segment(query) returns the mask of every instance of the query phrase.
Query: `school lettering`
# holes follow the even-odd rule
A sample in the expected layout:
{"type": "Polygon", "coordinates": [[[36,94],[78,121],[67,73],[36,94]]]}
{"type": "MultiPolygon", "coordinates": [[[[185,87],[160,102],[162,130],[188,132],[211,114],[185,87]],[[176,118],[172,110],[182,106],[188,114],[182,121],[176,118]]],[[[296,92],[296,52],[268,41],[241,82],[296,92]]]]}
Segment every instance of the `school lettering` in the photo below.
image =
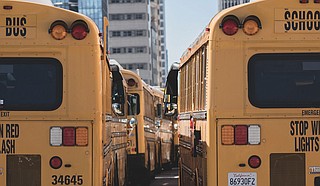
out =
{"type": "Polygon", "coordinates": [[[292,11],[288,10],[284,12],[284,18],[286,21],[284,24],[284,29],[287,31],[319,31],[320,29],[320,12],[318,11],[310,10],[292,11]]]}
{"type": "Polygon", "coordinates": [[[294,138],[294,148],[295,152],[318,152],[320,149],[320,121],[310,121],[312,122],[306,121],[291,121],[290,124],[290,135],[295,137],[294,138]]]}
{"type": "Polygon", "coordinates": [[[15,154],[16,152],[16,139],[19,138],[20,133],[20,129],[19,124],[0,124],[0,154],[15,154]]]}

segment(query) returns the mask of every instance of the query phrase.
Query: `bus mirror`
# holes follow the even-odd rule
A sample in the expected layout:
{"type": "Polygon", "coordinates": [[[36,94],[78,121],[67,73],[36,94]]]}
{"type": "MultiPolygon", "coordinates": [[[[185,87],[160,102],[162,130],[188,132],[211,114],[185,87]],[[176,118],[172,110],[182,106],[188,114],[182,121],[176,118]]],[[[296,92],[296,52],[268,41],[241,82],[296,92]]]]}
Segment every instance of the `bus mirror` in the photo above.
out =
{"type": "Polygon", "coordinates": [[[112,106],[113,111],[117,114],[122,115],[124,114],[121,108],[121,104],[117,103],[113,103],[112,106]]]}
{"type": "Polygon", "coordinates": [[[131,129],[135,128],[137,124],[137,120],[135,118],[131,118],[129,121],[129,126],[130,124],[131,129]]]}
{"type": "Polygon", "coordinates": [[[155,126],[158,128],[160,128],[161,124],[161,122],[162,121],[158,120],[155,122],[155,126]]]}
{"type": "Polygon", "coordinates": [[[176,114],[177,108],[177,104],[175,103],[165,103],[165,111],[164,115],[169,116],[174,116],[172,115],[176,114]]]}
{"type": "Polygon", "coordinates": [[[157,104],[156,109],[156,117],[161,118],[162,114],[162,104],[157,104]]]}

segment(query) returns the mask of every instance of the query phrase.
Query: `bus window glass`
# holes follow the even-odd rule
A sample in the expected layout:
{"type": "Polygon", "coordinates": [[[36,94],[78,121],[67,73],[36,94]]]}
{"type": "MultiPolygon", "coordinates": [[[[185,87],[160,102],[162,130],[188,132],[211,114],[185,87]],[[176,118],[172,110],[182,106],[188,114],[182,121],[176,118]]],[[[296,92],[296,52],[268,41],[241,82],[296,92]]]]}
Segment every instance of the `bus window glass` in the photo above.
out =
{"type": "Polygon", "coordinates": [[[61,105],[62,99],[62,66],[58,60],[51,58],[0,58],[0,109],[4,110],[27,111],[55,110],[61,105]]]}
{"type": "Polygon", "coordinates": [[[320,54],[312,53],[310,54],[258,54],[254,56],[249,60],[248,69],[249,99],[254,106],[262,108],[311,108],[309,107],[320,108],[320,54]]]}
{"type": "Polygon", "coordinates": [[[140,112],[140,98],[139,94],[131,94],[133,95],[128,95],[128,115],[134,115],[134,114],[138,115],[140,112]]]}

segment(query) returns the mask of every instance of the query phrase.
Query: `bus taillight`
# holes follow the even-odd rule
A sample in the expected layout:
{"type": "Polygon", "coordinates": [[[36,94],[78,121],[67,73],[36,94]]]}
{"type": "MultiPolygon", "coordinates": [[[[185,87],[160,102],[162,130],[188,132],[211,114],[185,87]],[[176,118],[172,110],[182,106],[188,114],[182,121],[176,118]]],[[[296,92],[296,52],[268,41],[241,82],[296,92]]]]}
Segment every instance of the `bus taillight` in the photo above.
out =
{"type": "Polygon", "coordinates": [[[253,15],[252,15],[250,16],[249,16],[244,20],[243,25],[243,32],[247,35],[254,35],[258,33],[258,31],[262,28],[260,19],[257,17],[253,15]]]}
{"type": "Polygon", "coordinates": [[[225,17],[222,21],[220,25],[220,27],[225,34],[229,36],[231,36],[237,33],[238,30],[240,26],[240,22],[238,18],[236,16],[232,15],[229,15],[225,17]]]}
{"type": "Polygon", "coordinates": [[[84,127],[80,127],[76,128],[76,145],[81,146],[87,146],[88,144],[88,129],[84,127]]]}
{"type": "Polygon", "coordinates": [[[67,25],[64,21],[58,20],[54,22],[50,25],[49,32],[53,38],[57,40],[61,40],[65,38],[67,35],[67,25]]]}
{"type": "Polygon", "coordinates": [[[260,126],[258,125],[249,125],[248,130],[248,143],[251,145],[259,145],[260,143],[260,126]]]}
{"type": "Polygon", "coordinates": [[[245,125],[239,125],[235,126],[235,144],[238,145],[244,145],[248,144],[248,127],[245,125]]]}
{"type": "Polygon", "coordinates": [[[233,145],[234,143],[234,127],[230,125],[224,125],[226,126],[222,126],[222,144],[225,145],[233,145]]]}
{"type": "Polygon", "coordinates": [[[252,156],[248,159],[248,163],[251,168],[256,168],[260,167],[261,163],[261,158],[258,156],[254,155],[252,156]]]}
{"type": "Polygon", "coordinates": [[[62,159],[60,157],[56,156],[55,156],[50,159],[50,163],[49,163],[52,168],[55,169],[59,169],[62,165],[62,159]]]}
{"type": "Polygon", "coordinates": [[[50,145],[53,146],[87,146],[88,144],[88,128],[86,127],[51,127],[50,130],[50,145]]]}
{"type": "Polygon", "coordinates": [[[222,138],[221,141],[222,145],[259,145],[260,143],[260,126],[258,125],[223,125],[221,129],[221,134],[222,138]]]}
{"type": "Polygon", "coordinates": [[[74,146],[75,144],[75,128],[71,127],[64,127],[63,130],[63,145],[66,146],[74,146]]]}
{"type": "Polygon", "coordinates": [[[62,144],[62,128],[60,127],[51,127],[50,130],[50,145],[53,146],[61,146],[62,144]]]}
{"type": "Polygon", "coordinates": [[[300,3],[308,3],[309,0],[300,0],[300,3]]]}
{"type": "Polygon", "coordinates": [[[81,20],[78,20],[74,22],[71,26],[71,35],[72,35],[74,39],[81,40],[82,40],[86,37],[89,32],[89,30],[88,26],[85,22],[81,20]]]}

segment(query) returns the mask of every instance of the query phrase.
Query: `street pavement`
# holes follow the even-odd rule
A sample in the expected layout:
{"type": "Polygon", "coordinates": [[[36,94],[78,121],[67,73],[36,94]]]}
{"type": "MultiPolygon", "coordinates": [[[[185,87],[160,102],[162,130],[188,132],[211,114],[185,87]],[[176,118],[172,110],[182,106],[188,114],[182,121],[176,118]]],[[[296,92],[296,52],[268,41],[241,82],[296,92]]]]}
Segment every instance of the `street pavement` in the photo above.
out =
{"type": "Polygon", "coordinates": [[[178,186],[178,168],[175,167],[170,170],[162,170],[162,172],[161,173],[156,175],[154,180],[152,180],[150,186],[178,186]]]}

